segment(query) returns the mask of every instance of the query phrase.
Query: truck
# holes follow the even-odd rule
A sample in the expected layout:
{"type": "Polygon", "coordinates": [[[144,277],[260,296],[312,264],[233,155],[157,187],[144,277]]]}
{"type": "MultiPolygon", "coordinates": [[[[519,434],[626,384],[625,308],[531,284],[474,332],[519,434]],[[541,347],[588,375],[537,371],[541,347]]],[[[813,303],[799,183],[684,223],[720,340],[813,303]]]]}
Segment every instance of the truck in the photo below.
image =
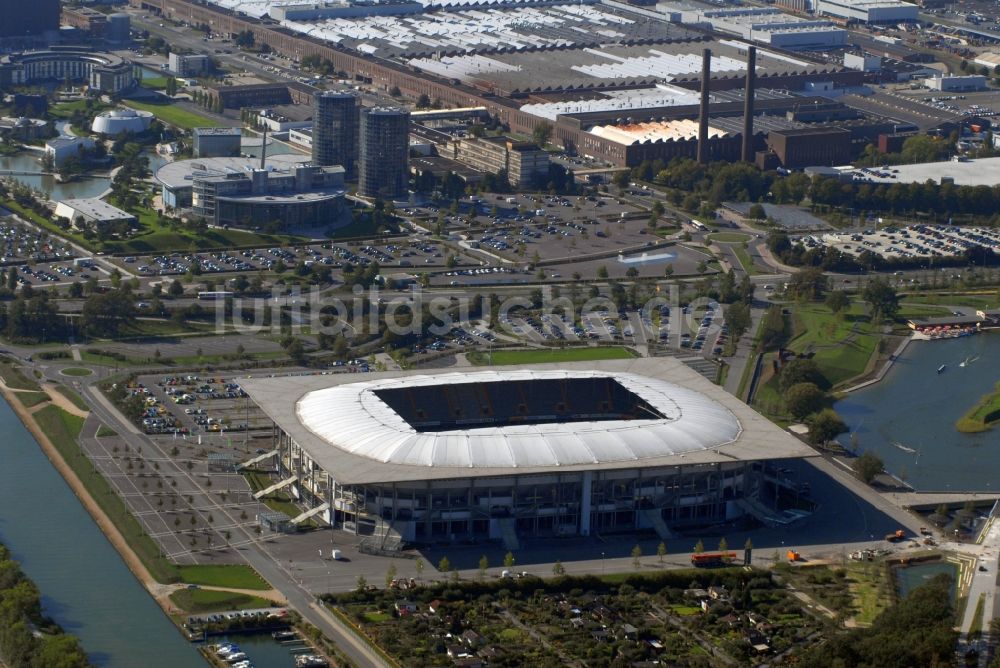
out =
{"type": "Polygon", "coordinates": [[[799,552],[789,549],[786,555],[789,563],[794,563],[800,560],[801,556],[799,552]]]}
{"type": "Polygon", "coordinates": [[[897,529],[894,533],[886,534],[885,540],[891,542],[896,542],[905,539],[906,535],[905,531],[902,529],[897,529]]]}

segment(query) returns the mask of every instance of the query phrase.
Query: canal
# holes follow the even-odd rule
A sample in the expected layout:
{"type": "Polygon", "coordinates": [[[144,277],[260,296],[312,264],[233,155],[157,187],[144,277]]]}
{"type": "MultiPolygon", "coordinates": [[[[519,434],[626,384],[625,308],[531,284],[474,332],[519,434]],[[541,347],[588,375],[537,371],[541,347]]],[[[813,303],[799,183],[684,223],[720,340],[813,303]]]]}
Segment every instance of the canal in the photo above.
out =
{"type": "Polygon", "coordinates": [[[1000,381],[1000,334],[994,332],[956,339],[912,342],[882,381],[849,395],[834,405],[852,431],[840,437],[842,444],[855,440],[859,451],[871,450],[885,462],[886,469],[904,480],[919,491],[988,491],[997,489],[996,472],[1000,466],[1000,429],[977,434],[962,434],[955,429],[955,422],[1000,381]],[[944,364],[941,374],[936,370],[944,364]]]}
{"type": "Polygon", "coordinates": [[[54,619],[68,632],[78,636],[93,662],[103,668],[180,668],[204,666],[205,662],[181,635],[133,575],[6,402],[0,399],[0,429],[5,434],[0,450],[4,466],[0,467],[0,541],[7,545],[26,573],[40,588],[45,613],[54,619]]]}

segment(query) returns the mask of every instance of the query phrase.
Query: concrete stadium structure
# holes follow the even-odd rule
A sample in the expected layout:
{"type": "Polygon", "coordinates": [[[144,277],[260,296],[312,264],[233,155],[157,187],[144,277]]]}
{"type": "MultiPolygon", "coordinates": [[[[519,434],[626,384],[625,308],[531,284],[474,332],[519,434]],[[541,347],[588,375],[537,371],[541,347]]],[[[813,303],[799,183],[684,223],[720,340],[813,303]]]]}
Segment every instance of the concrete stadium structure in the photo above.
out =
{"type": "Polygon", "coordinates": [[[273,422],[274,451],[255,459],[274,462],[278,482],[257,496],[285,487],[306,508],[293,522],[316,518],[335,528],[366,536],[363,542],[379,550],[407,544],[473,540],[500,540],[512,548],[523,538],[621,533],[647,529],[669,537],[672,527],[706,525],[750,514],[781,523],[783,515],[774,509],[774,478],[767,475],[765,461],[810,456],[813,451],[674,358],[641,359],[448,371],[392,372],[371,374],[247,379],[241,385],[273,422]]]}
{"type": "Polygon", "coordinates": [[[0,87],[31,85],[46,80],[63,81],[67,79],[84,83],[92,89],[111,94],[124,92],[137,84],[132,63],[111,53],[72,48],[55,50],[23,52],[0,57],[0,87]]]}
{"type": "Polygon", "coordinates": [[[154,117],[151,112],[141,110],[125,109],[115,109],[98,114],[93,120],[91,130],[96,133],[114,136],[125,132],[140,133],[149,128],[154,117]]]}

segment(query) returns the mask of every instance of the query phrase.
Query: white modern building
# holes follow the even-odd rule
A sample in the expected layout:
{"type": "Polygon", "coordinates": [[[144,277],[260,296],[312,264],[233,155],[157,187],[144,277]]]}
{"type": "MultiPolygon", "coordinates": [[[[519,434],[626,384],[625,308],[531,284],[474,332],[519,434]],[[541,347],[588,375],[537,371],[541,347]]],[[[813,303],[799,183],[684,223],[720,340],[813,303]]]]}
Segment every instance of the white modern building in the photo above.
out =
{"type": "Polygon", "coordinates": [[[67,219],[76,226],[80,221],[87,224],[105,224],[113,222],[132,222],[136,220],[135,216],[114,206],[100,199],[93,198],[63,200],[58,202],[55,211],[55,216],[67,219]]]}
{"type": "Polygon", "coordinates": [[[749,514],[779,523],[784,515],[775,503],[779,483],[768,461],[813,455],[812,450],[673,357],[558,364],[482,370],[367,373],[362,380],[349,374],[247,379],[240,384],[274,424],[274,450],[255,458],[278,472],[269,492],[284,488],[303,506],[295,524],[314,517],[336,528],[367,536],[362,543],[386,551],[402,544],[495,539],[515,550],[520,538],[604,534],[650,529],[666,537],[673,527],[707,525],[749,514]]]}
{"type": "Polygon", "coordinates": [[[943,92],[956,92],[985,90],[987,87],[987,77],[979,75],[967,75],[965,76],[937,76],[924,79],[924,84],[930,89],[943,92]]]}
{"type": "Polygon", "coordinates": [[[91,150],[97,145],[93,138],[86,137],[59,137],[46,141],[45,146],[45,154],[51,157],[55,166],[60,166],[65,160],[71,156],[78,156],[85,150],[91,150]]]}
{"type": "Polygon", "coordinates": [[[848,21],[867,24],[887,24],[918,21],[918,6],[901,0],[860,0],[856,1],[846,0],[818,0],[816,8],[817,14],[840,18],[848,21]]]}
{"type": "Polygon", "coordinates": [[[736,35],[747,40],[789,50],[821,50],[841,47],[846,44],[847,31],[827,20],[811,20],[787,14],[773,7],[732,7],[734,8],[686,11],[681,11],[681,22],[690,25],[703,25],[716,31],[736,35]]]}
{"type": "Polygon", "coordinates": [[[92,132],[111,136],[115,136],[124,132],[140,133],[148,129],[154,117],[152,113],[147,111],[128,109],[115,109],[98,114],[94,119],[91,128],[92,132]]]}
{"type": "Polygon", "coordinates": [[[168,59],[168,68],[171,73],[183,77],[196,76],[208,71],[210,63],[208,56],[203,54],[182,54],[170,53],[168,59]]]}

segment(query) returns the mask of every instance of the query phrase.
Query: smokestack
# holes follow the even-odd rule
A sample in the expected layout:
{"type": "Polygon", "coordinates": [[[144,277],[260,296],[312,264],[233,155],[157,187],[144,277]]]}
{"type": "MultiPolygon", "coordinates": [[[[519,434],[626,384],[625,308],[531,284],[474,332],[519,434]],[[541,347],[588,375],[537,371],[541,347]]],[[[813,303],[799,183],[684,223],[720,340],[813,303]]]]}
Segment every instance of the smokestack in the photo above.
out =
{"type": "Polygon", "coordinates": [[[265,122],[263,129],[261,150],[260,161],[260,169],[265,170],[266,149],[267,133],[268,126],[265,122]]]}
{"type": "Polygon", "coordinates": [[[754,131],[753,126],[755,91],[756,48],[749,45],[747,56],[747,70],[745,84],[745,99],[742,156],[743,162],[753,162],[754,131]]]}
{"type": "Polygon", "coordinates": [[[707,164],[708,158],[708,132],[709,92],[711,73],[711,50],[706,48],[703,52],[703,66],[702,73],[697,152],[697,159],[698,163],[703,165],[707,164]]]}

